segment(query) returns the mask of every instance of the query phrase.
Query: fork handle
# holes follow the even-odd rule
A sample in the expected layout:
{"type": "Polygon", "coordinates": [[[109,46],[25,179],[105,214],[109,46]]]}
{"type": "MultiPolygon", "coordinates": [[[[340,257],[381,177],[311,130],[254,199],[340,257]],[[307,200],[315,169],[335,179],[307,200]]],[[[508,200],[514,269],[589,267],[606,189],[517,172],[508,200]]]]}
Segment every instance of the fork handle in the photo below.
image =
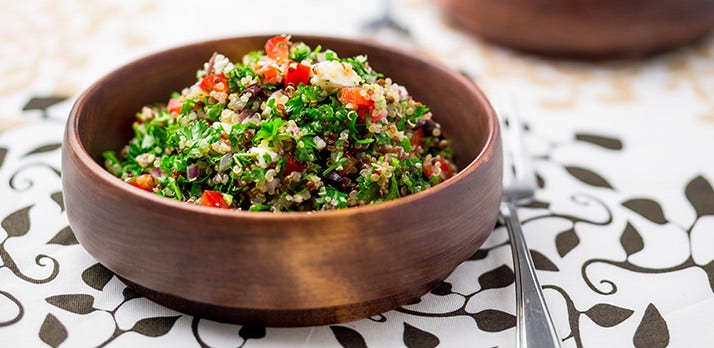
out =
{"type": "Polygon", "coordinates": [[[501,215],[505,222],[511,241],[515,277],[517,317],[517,342],[516,347],[520,348],[539,347],[560,347],[560,341],[545,302],[543,294],[535,273],[535,268],[528,248],[526,244],[518,217],[516,203],[504,200],[501,204],[501,215]]]}

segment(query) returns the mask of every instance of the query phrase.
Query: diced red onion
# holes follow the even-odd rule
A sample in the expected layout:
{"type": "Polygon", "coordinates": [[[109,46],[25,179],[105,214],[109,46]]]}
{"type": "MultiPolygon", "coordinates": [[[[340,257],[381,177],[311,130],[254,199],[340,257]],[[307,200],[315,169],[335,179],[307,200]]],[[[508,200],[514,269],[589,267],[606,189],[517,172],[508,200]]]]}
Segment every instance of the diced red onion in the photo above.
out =
{"type": "Polygon", "coordinates": [[[159,168],[154,168],[150,171],[150,175],[154,177],[155,178],[160,178],[164,176],[164,172],[159,168]]]}
{"type": "Polygon", "coordinates": [[[276,189],[278,187],[279,181],[278,179],[273,179],[273,180],[266,183],[265,186],[267,192],[269,193],[273,193],[276,189]]]}
{"type": "Polygon", "coordinates": [[[245,119],[254,113],[253,111],[249,110],[244,110],[242,111],[241,111],[238,117],[238,121],[242,123],[245,119]]]}
{"type": "Polygon", "coordinates": [[[187,180],[192,181],[199,177],[200,172],[200,168],[197,165],[193,164],[186,167],[187,174],[187,180]]]}

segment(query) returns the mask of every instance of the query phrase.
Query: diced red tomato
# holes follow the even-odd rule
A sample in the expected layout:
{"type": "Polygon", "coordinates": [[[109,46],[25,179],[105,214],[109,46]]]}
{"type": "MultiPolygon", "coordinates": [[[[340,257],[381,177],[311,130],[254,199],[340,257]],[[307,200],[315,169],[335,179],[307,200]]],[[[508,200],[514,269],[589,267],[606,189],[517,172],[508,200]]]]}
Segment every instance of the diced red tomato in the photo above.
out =
{"type": "Polygon", "coordinates": [[[285,156],[287,160],[285,167],[283,170],[283,175],[288,175],[293,172],[297,171],[300,172],[304,169],[304,165],[300,162],[296,160],[289,154],[285,156]]]}
{"type": "Polygon", "coordinates": [[[180,114],[180,113],[182,109],[183,105],[180,99],[181,98],[171,98],[168,103],[167,107],[169,114],[180,114]]]}
{"type": "Polygon", "coordinates": [[[199,205],[218,208],[226,209],[230,207],[225,200],[223,196],[220,192],[209,190],[204,190],[202,195],[199,201],[199,205]]]}
{"type": "Polygon", "coordinates": [[[282,79],[281,72],[275,64],[267,64],[263,65],[257,66],[256,73],[260,77],[261,81],[268,84],[278,84],[282,79]]]}
{"type": "Polygon", "coordinates": [[[267,56],[279,62],[284,62],[288,58],[289,52],[290,43],[287,36],[283,35],[279,35],[272,38],[267,41],[265,45],[265,51],[267,56]]]}
{"type": "Polygon", "coordinates": [[[361,87],[343,87],[340,91],[338,98],[341,103],[346,105],[350,103],[357,107],[371,107],[374,105],[374,101],[369,98],[369,90],[365,89],[361,87]],[[364,95],[362,94],[364,90],[364,95]]]}
{"type": "Polygon", "coordinates": [[[209,75],[202,79],[199,86],[204,92],[209,93],[213,91],[220,92],[228,90],[228,83],[226,78],[224,74],[220,73],[209,75]]]}
{"type": "Polygon", "coordinates": [[[410,143],[413,149],[417,147],[422,147],[424,144],[424,133],[422,128],[418,128],[414,131],[413,135],[410,140],[410,143]]]}
{"type": "Polygon", "coordinates": [[[445,178],[449,178],[453,176],[454,174],[453,172],[444,159],[440,156],[438,156],[439,162],[440,167],[445,178]]]}
{"type": "Polygon", "coordinates": [[[154,177],[149,174],[143,174],[136,177],[131,178],[128,183],[134,186],[142,189],[151,192],[156,185],[156,181],[154,177]]]}
{"type": "Polygon", "coordinates": [[[291,61],[287,65],[287,69],[285,74],[284,83],[285,86],[290,85],[298,86],[301,83],[307,85],[309,81],[311,72],[311,68],[310,66],[291,61]]]}
{"type": "Polygon", "coordinates": [[[346,87],[341,89],[338,95],[338,99],[342,104],[347,105],[351,104],[352,109],[357,111],[360,121],[364,123],[367,115],[370,115],[370,117],[373,122],[379,120],[378,116],[373,115],[374,105],[374,101],[370,98],[371,90],[360,87],[346,87]]]}
{"type": "Polygon", "coordinates": [[[433,165],[430,163],[425,162],[422,167],[422,171],[425,178],[430,178],[435,175],[433,165]]]}
{"type": "Polygon", "coordinates": [[[434,163],[424,163],[422,168],[424,176],[427,178],[430,178],[436,174],[435,168],[433,167],[438,166],[441,170],[441,174],[442,178],[451,178],[454,174],[443,158],[440,156],[434,157],[434,163]]]}

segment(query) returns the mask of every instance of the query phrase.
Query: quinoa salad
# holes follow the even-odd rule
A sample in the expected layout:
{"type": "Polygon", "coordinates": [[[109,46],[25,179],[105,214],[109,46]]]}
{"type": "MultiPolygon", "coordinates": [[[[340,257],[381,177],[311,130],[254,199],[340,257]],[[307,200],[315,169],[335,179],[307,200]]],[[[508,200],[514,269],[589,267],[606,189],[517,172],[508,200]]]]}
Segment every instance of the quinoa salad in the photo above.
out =
{"type": "Polygon", "coordinates": [[[268,39],[263,50],[250,52],[235,62],[217,52],[196,72],[196,83],[172,94],[167,103],[145,106],[137,113],[133,125],[134,137],[118,152],[108,151],[103,154],[106,169],[129,184],[162,196],[198,205],[256,211],[297,211],[330,210],[383,202],[421,191],[443,182],[457,172],[449,142],[427,107],[412,98],[404,87],[370,68],[366,56],[340,58],[335,51],[291,41],[291,36],[281,35],[268,39]]]}

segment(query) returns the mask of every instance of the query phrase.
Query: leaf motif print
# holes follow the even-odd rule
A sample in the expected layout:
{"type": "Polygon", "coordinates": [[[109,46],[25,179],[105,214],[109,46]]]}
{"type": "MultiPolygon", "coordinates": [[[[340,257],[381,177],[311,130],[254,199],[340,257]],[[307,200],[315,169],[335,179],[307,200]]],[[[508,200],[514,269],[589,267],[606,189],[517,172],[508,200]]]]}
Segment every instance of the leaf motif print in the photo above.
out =
{"type": "Polygon", "coordinates": [[[502,265],[498,267],[479,276],[478,281],[481,287],[481,291],[489,289],[499,288],[503,288],[513,284],[515,280],[515,276],[511,268],[506,265],[502,265]]]}
{"type": "Polygon", "coordinates": [[[34,110],[41,110],[44,118],[48,118],[47,109],[54,105],[64,101],[68,99],[68,97],[62,96],[49,96],[45,97],[32,97],[22,109],[23,111],[34,110]]]}
{"type": "Polygon", "coordinates": [[[19,237],[25,235],[29,231],[30,225],[29,210],[34,206],[32,205],[25,207],[20,209],[12,213],[3,219],[2,223],[0,224],[10,237],[19,237]]]}
{"type": "Polygon", "coordinates": [[[476,322],[478,328],[483,331],[490,332],[500,332],[516,326],[516,316],[498,310],[488,309],[471,315],[476,322]]]}
{"type": "Polygon", "coordinates": [[[593,322],[602,327],[614,327],[630,317],[634,312],[634,311],[627,309],[604,303],[600,303],[593,306],[584,313],[593,321],[593,322]]]}
{"type": "Polygon", "coordinates": [[[622,142],[616,138],[599,135],[584,133],[576,133],[575,138],[579,141],[587,142],[610,150],[622,150],[623,146],[622,142]]]}
{"type": "Polygon", "coordinates": [[[685,189],[685,194],[690,203],[697,213],[698,218],[705,215],[714,215],[714,190],[709,182],[703,176],[697,176],[688,183],[685,189]]]}
{"type": "Polygon", "coordinates": [[[644,244],[642,238],[632,224],[628,222],[627,225],[620,238],[620,242],[628,257],[629,256],[636,253],[640,251],[644,248],[644,244]]]}
{"type": "Polygon", "coordinates": [[[61,344],[67,339],[68,335],[67,331],[65,327],[53,314],[49,313],[45,318],[40,328],[39,336],[42,341],[51,347],[54,348],[58,347],[61,344]]]}
{"type": "Polygon", "coordinates": [[[403,341],[407,348],[433,348],[439,345],[440,341],[438,337],[433,334],[415,327],[405,322],[404,321],[403,341]]]}
{"type": "Polygon", "coordinates": [[[547,209],[550,207],[550,203],[541,201],[535,199],[533,200],[532,200],[526,204],[520,206],[525,207],[533,209],[547,209]]]}
{"type": "Polygon", "coordinates": [[[50,195],[51,199],[57,203],[61,210],[61,212],[64,212],[65,208],[64,204],[63,195],[62,191],[59,191],[55,192],[50,195]]]}
{"type": "Polygon", "coordinates": [[[168,316],[164,317],[159,317],[145,318],[137,321],[130,331],[136,332],[142,335],[149,337],[157,337],[162,336],[168,333],[174,325],[175,323],[181,316],[168,316]]]}
{"type": "Polygon", "coordinates": [[[52,144],[48,144],[40,146],[30,151],[23,156],[24,157],[25,157],[36,154],[51,152],[61,148],[61,143],[50,143],[52,144]]]}
{"type": "Polygon", "coordinates": [[[86,294],[66,294],[64,295],[57,295],[46,298],[47,302],[57,307],[76,314],[87,314],[92,312],[96,309],[93,307],[94,301],[94,297],[86,294]]]}
{"type": "Polygon", "coordinates": [[[591,170],[580,167],[574,166],[566,166],[565,169],[574,177],[583,183],[592,186],[613,189],[612,185],[604,178],[600,175],[596,173],[591,170]]]}
{"type": "Polygon", "coordinates": [[[364,339],[360,333],[348,327],[332,325],[330,328],[340,345],[345,348],[367,348],[367,345],[364,339]]]}
{"type": "Polygon", "coordinates": [[[46,243],[49,244],[55,244],[62,245],[66,246],[79,244],[73,232],[69,226],[67,226],[58,232],[51,240],[46,243]]]}
{"type": "Polygon", "coordinates": [[[638,348],[661,348],[668,346],[670,338],[667,323],[654,305],[650,303],[646,309],[642,319],[636,330],[633,340],[634,346],[638,348]]]}
{"type": "Polygon", "coordinates": [[[111,271],[99,263],[94,264],[96,265],[91,266],[83,271],[81,276],[84,282],[84,283],[97,290],[102,291],[106,284],[111,280],[114,275],[111,271]]]}
{"type": "Polygon", "coordinates": [[[562,258],[580,244],[580,240],[574,228],[570,228],[570,229],[560,233],[555,237],[556,248],[560,257],[562,258]]]}
{"type": "Polygon", "coordinates": [[[534,265],[537,270],[546,271],[551,271],[556,272],[560,270],[553,262],[540,252],[534,250],[530,250],[531,257],[534,265]]]}
{"type": "Polygon", "coordinates": [[[636,199],[632,199],[622,203],[622,205],[637,213],[647,219],[657,224],[666,224],[667,220],[661,207],[657,202],[651,199],[643,198],[638,198],[636,199]]]}

